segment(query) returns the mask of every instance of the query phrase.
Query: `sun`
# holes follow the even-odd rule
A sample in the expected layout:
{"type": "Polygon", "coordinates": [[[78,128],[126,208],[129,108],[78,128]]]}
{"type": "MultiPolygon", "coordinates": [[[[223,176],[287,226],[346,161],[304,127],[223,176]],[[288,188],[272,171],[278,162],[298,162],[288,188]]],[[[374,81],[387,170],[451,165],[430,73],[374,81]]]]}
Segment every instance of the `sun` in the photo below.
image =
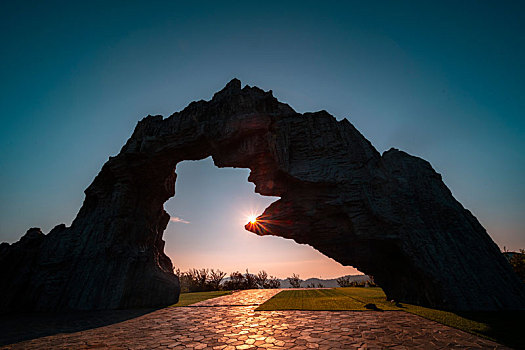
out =
{"type": "Polygon", "coordinates": [[[249,215],[251,216],[247,216],[249,217],[247,218],[251,224],[255,224],[257,220],[256,216],[254,215],[249,215]]]}

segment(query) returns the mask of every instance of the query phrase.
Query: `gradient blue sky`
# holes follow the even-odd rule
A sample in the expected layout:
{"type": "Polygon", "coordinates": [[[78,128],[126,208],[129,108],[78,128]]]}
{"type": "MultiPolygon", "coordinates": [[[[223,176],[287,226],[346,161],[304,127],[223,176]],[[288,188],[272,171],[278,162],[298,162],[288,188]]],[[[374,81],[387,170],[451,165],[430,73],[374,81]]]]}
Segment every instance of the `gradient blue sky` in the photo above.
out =
{"type": "MultiPolygon", "coordinates": [[[[77,2],[5,1],[0,4],[0,241],[14,242],[31,226],[41,227],[46,232],[58,223],[70,224],[84,200],[84,192],[109,156],[117,154],[139,119],[148,114],[170,115],[194,100],[208,99],[234,76],[247,84],[273,90],[276,97],[301,112],[325,109],[339,119],[346,117],[382,152],[393,146],[429,160],[459,201],[474,213],[501,248],[525,248],[525,47],[525,10],[522,2],[491,1],[333,2],[246,2],[102,1],[77,2]]],[[[308,247],[274,237],[258,237],[243,230],[244,214],[251,209],[263,210],[273,199],[253,194],[253,185],[247,182],[247,169],[216,169],[209,159],[198,162],[185,162],[178,165],[177,195],[164,206],[171,215],[190,222],[171,222],[165,233],[168,254],[178,267],[215,267],[226,271],[263,268],[280,278],[295,272],[304,277],[331,277],[355,271],[341,266],[308,247]]]]}

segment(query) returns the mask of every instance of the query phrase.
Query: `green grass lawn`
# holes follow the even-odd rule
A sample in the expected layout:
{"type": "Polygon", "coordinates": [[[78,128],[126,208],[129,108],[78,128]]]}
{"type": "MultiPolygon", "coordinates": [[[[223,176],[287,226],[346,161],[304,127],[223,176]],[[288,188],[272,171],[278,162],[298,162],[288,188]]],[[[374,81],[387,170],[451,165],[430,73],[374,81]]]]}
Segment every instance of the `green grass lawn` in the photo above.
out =
{"type": "Polygon", "coordinates": [[[186,306],[205,300],[218,297],[225,295],[231,294],[231,291],[211,291],[207,292],[201,292],[181,293],[179,297],[179,302],[170,307],[177,307],[186,306]]]}
{"type": "Polygon", "coordinates": [[[525,348],[525,331],[524,326],[525,322],[525,312],[521,311],[509,312],[453,312],[427,308],[408,304],[403,304],[399,307],[390,302],[386,301],[386,297],[381,288],[361,288],[352,287],[348,288],[322,289],[289,290],[281,292],[258,307],[256,311],[291,310],[322,310],[335,311],[339,310],[366,311],[365,304],[375,304],[379,310],[391,311],[391,310],[408,312],[437,322],[517,348],[525,348]]]}

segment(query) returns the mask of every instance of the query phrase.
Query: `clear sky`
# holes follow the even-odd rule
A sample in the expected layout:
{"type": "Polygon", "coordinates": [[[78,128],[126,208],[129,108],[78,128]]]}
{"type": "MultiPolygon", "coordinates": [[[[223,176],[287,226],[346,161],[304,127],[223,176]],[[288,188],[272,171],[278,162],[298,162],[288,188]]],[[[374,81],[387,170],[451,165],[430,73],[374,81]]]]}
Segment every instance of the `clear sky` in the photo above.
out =
{"type": "MultiPolygon", "coordinates": [[[[245,84],[273,90],[276,97],[300,112],[326,110],[339,119],[346,117],[382,152],[393,146],[430,161],[458,200],[478,218],[501,248],[525,248],[525,4],[519,1],[443,1],[267,2],[148,1],[123,1],[13,1],[0,3],[0,241],[14,242],[31,226],[41,227],[46,232],[59,223],[70,224],[82,204],[85,190],[109,156],[117,154],[139,119],[148,114],[170,115],[194,100],[208,99],[235,76],[245,84]]],[[[187,222],[171,222],[165,234],[167,252],[177,267],[215,267],[227,271],[264,269],[282,278],[296,271],[303,277],[332,277],[352,272],[308,247],[274,237],[258,237],[243,230],[243,214],[251,209],[262,211],[272,200],[253,193],[254,186],[246,181],[249,171],[241,169],[216,169],[209,159],[198,162],[185,162],[178,165],[177,195],[165,205],[167,212],[187,222]]]]}

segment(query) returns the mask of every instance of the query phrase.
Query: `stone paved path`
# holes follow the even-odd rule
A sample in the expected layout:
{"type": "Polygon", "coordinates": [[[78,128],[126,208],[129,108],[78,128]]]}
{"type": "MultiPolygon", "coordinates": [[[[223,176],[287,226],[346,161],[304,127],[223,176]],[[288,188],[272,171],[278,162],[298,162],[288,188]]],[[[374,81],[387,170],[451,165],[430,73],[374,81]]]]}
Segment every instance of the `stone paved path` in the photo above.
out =
{"type": "Polygon", "coordinates": [[[229,295],[224,296],[216,298],[210,299],[191,305],[192,306],[204,307],[219,306],[257,306],[263,303],[275,295],[279,293],[283,289],[260,289],[256,290],[248,290],[236,292],[229,295]]]}
{"type": "Polygon", "coordinates": [[[422,318],[418,316],[399,311],[371,312],[344,311],[339,312],[321,311],[272,311],[254,312],[256,306],[279,291],[277,290],[254,290],[244,291],[185,307],[160,309],[135,318],[98,328],[67,334],[59,334],[10,345],[5,348],[12,349],[45,348],[54,349],[66,348],[71,349],[100,348],[123,349],[223,349],[227,350],[258,349],[379,349],[383,348],[400,349],[480,348],[493,349],[505,349],[501,345],[422,318]]]}

